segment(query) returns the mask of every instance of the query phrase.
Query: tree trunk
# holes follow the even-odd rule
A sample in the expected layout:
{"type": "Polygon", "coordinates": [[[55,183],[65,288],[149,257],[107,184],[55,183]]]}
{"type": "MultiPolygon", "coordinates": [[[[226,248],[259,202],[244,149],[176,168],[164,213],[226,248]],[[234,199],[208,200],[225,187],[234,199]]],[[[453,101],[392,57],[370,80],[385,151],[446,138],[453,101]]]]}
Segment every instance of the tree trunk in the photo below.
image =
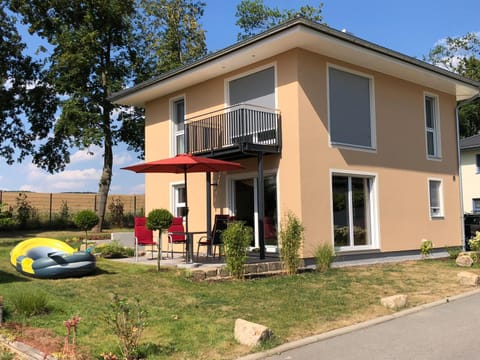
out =
{"type": "Polygon", "coordinates": [[[104,141],[104,152],[103,157],[104,159],[102,173],[99,184],[99,188],[98,192],[99,200],[98,206],[97,213],[99,217],[98,232],[102,231],[105,217],[107,201],[111,183],[112,178],[113,166],[113,151],[112,136],[110,126],[110,116],[108,111],[104,116],[104,132],[105,136],[104,141]]]}

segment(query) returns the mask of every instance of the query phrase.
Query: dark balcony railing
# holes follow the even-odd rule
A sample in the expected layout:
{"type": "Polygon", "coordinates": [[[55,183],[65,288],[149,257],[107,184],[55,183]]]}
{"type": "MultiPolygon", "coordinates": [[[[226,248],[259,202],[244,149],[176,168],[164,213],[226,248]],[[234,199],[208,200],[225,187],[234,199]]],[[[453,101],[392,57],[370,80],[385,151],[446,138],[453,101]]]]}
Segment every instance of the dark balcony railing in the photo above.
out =
{"type": "Polygon", "coordinates": [[[247,146],[254,146],[257,148],[266,148],[274,152],[279,152],[281,145],[281,130],[280,121],[281,119],[279,111],[257,106],[245,104],[240,104],[234,106],[210,113],[197,116],[186,121],[185,126],[185,130],[187,151],[194,154],[211,153],[225,151],[229,149],[241,149],[247,146]]]}

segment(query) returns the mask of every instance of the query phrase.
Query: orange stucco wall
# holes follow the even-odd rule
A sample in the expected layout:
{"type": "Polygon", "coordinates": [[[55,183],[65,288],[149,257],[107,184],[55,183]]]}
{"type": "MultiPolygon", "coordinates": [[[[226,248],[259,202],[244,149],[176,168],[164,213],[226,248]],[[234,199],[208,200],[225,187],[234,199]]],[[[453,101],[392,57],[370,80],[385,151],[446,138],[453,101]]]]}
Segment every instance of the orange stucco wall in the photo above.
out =
{"type": "MultiPolygon", "coordinates": [[[[266,64],[274,64],[276,70],[277,104],[282,116],[282,154],[265,156],[265,171],[277,171],[278,203],[280,217],[290,210],[302,220],[305,230],[304,257],[312,257],[317,246],[322,243],[333,243],[331,204],[331,173],[336,170],[353,174],[367,173],[375,177],[378,242],[377,250],[392,251],[419,249],[421,240],[425,238],[433,241],[436,247],[461,245],[461,219],[457,154],[456,150],[455,97],[367,69],[358,68],[299,49],[290,51],[272,59],[203,83],[147,104],[146,143],[146,161],[170,157],[170,100],[181,95],[185,97],[186,117],[221,109],[225,103],[225,79],[266,64]],[[335,64],[373,77],[376,123],[376,149],[372,151],[355,150],[330,146],[328,133],[327,88],[327,64],[335,64]],[[424,113],[424,97],[426,91],[439,97],[442,158],[438,160],[428,160],[426,155],[424,113]],[[444,218],[429,219],[428,178],[441,179],[443,183],[444,218]]],[[[171,208],[170,184],[183,181],[182,175],[162,174],[147,174],[146,179],[146,211],[159,207],[171,208]]],[[[188,183],[191,230],[205,229],[205,174],[189,174],[188,183]]],[[[213,174],[214,189],[212,213],[228,213],[228,174],[213,174]]],[[[256,173],[256,159],[240,160],[245,168],[242,172],[256,173]]]]}

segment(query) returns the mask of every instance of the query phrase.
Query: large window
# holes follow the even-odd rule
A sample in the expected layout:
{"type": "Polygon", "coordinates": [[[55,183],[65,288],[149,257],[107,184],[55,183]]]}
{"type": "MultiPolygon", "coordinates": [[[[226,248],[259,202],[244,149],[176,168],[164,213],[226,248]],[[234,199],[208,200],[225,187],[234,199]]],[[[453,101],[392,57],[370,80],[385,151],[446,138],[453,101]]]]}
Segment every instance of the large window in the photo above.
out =
{"type": "Polygon", "coordinates": [[[270,67],[268,68],[230,81],[228,82],[229,99],[229,104],[234,105],[242,103],[247,104],[260,106],[271,109],[275,109],[275,74],[274,67],[270,67]]]}
{"type": "Polygon", "coordinates": [[[336,248],[344,248],[371,247],[373,243],[372,227],[373,211],[372,207],[373,201],[373,177],[360,177],[337,174],[332,176],[332,196],[334,235],[334,244],[336,248]]]}
{"type": "Polygon", "coordinates": [[[475,213],[480,213],[480,200],[479,198],[475,198],[473,199],[472,200],[472,211],[475,213]]]}
{"type": "Polygon", "coordinates": [[[429,180],[429,194],[430,216],[433,218],[443,217],[443,208],[442,185],[442,180],[429,180]]]}
{"type": "Polygon", "coordinates": [[[172,102],[172,109],[173,131],[173,151],[175,155],[185,153],[185,137],[184,132],[185,110],[185,103],[184,99],[180,99],[172,102]]]}
{"type": "Polygon", "coordinates": [[[425,119],[426,135],[427,153],[428,157],[433,158],[440,158],[440,145],[438,111],[438,98],[430,95],[425,95],[425,119]]]}
{"type": "Polygon", "coordinates": [[[347,72],[333,67],[329,67],[328,72],[329,123],[330,139],[332,144],[365,148],[375,148],[375,135],[373,89],[373,81],[371,78],[354,73],[347,72]]]}
{"type": "Polygon", "coordinates": [[[476,173],[479,174],[480,174],[480,154],[476,154],[475,156],[476,160],[476,173]]]}

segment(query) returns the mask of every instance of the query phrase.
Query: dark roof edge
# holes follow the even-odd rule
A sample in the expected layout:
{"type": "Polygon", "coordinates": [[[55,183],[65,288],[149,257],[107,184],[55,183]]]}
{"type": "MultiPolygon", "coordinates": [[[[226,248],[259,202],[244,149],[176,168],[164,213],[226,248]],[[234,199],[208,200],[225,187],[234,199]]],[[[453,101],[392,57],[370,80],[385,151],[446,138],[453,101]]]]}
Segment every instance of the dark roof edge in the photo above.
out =
{"type": "Polygon", "coordinates": [[[296,17],[286,22],[271,28],[261,33],[227,47],[221,50],[211,53],[200,59],[143,82],[133,87],[112,94],[108,99],[113,102],[163,81],[212,61],[249,45],[270,37],[285,30],[298,26],[304,26],[313,30],[323,33],[340,40],[349,42],[363,48],[424,69],[480,89],[480,83],[464,77],[452,72],[390,49],[362,39],[355,36],[306,19],[302,17],[296,17]]]}

